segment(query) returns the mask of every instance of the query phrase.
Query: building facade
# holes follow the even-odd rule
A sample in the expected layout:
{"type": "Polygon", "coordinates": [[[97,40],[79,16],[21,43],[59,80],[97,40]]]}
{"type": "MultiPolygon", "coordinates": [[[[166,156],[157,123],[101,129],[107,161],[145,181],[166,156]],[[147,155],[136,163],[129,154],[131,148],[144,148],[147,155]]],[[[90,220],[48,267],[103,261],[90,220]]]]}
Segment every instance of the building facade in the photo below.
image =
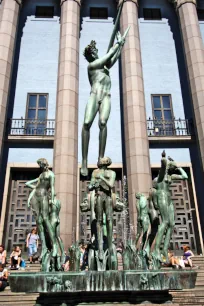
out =
{"type": "MultiPolygon", "coordinates": [[[[26,232],[35,224],[31,210],[27,208],[28,189],[24,185],[25,181],[38,176],[39,172],[36,160],[42,157],[46,158],[56,174],[56,193],[62,204],[61,215],[61,235],[66,248],[76,239],[88,240],[90,236],[89,214],[80,214],[79,204],[87,187],[91,172],[96,165],[98,156],[98,122],[97,117],[91,129],[89,156],[89,176],[85,179],[80,176],[81,150],[81,132],[86,104],[89,98],[90,88],[87,72],[87,63],[82,52],[92,39],[96,41],[100,56],[105,54],[113,30],[115,18],[121,1],[107,0],[2,0],[0,6],[0,154],[1,158],[0,175],[0,207],[1,211],[0,242],[4,243],[9,252],[14,245],[24,245],[26,232]]],[[[189,244],[196,253],[203,253],[204,209],[204,172],[204,55],[203,50],[204,28],[204,0],[125,0],[120,21],[120,29],[122,34],[129,25],[130,30],[119,62],[111,70],[112,87],[111,92],[111,114],[108,123],[108,133],[106,155],[111,157],[117,176],[115,189],[123,198],[124,176],[127,176],[130,229],[134,234],[136,227],[135,193],[140,191],[147,194],[160,165],[161,154],[163,150],[188,172],[189,183],[181,182],[172,185],[172,195],[176,212],[176,222],[171,247],[179,251],[184,244],[189,244]]],[[[114,216],[114,234],[116,239],[121,240],[125,229],[123,217],[119,214],[114,216]]]]}

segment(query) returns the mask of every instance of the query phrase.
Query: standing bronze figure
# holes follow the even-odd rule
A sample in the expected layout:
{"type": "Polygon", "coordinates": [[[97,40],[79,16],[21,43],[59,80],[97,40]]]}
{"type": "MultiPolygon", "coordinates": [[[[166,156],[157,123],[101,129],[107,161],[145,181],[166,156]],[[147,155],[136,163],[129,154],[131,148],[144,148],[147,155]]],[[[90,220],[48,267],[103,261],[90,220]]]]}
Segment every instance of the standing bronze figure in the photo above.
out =
{"type": "Polygon", "coordinates": [[[99,159],[98,165],[98,169],[93,171],[91,181],[89,187],[89,191],[95,191],[95,202],[96,226],[98,245],[98,259],[103,263],[104,255],[103,245],[104,243],[104,213],[105,215],[106,226],[107,232],[107,240],[109,255],[108,259],[109,263],[109,270],[115,270],[115,253],[113,249],[113,245],[112,241],[113,237],[113,211],[112,190],[115,182],[116,174],[115,172],[106,168],[112,164],[111,158],[105,157],[99,159]]]}
{"type": "Polygon", "coordinates": [[[160,262],[162,261],[161,254],[168,260],[168,250],[170,242],[171,237],[175,223],[174,208],[173,202],[171,198],[170,187],[172,181],[179,180],[187,180],[188,176],[186,172],[182,168],[178,167],[174,160],[168,156],[168,161],[166,158],[166,154],[163,150],[161,162],[161,167],[158,176],[154,179],[153,184],[154,185],[153,202],[155,207],[159,212],[161,216],[161,224],[160,224],[154,241],[152,247],[152,253],[153,261],[160,262]],[[164,238],[163,250],[161,252],[160,248],[164,238]]]}
{"type": "Polygon", "coordinates": [[[96,47],[96,42],[92,40],[90,44],[86,47],[84,51],[84,55],[86,59],[89,63],[88,68],[88,76],[91,87],[91,91],[89,100],[86,106],[84,121],[82,131],[82,162],[81,173],[84,177],[88,175],[87,163],[88,153],[90,134],[90,129],[95,118],[97,113],[99,112],[99,159],[104,157],[106,145],[107,133],[107,121],[108,121],[111,109],[111,96],[110,92],[111,88],[111,79],[109,73],[110,68],[114,65],[120,56],[122,48],[125,42],[125,39],[129,30],[129,27],[126,31],[122,37],[119,31],[116,35],[116,30],[119,22],[119,18],[121,14],[122,9],[122,5],[121,5],[116,21],[114,29],[109,45],[108,49],[107,54],[100,58],[98,56],[98,50],[96,47]],[[113,43],[116,36],[117,42],[113,47],[113,43]]]}
{"type": "Polygon", "coordinates": [[[60,247],[62,259],[64,255],[64,250],[62,242],[59,236],[59,220],[60,202],[56,198],[54,186],[55,176],[53,172],[49,170],[49,166],[47,160],[43,158],[37,160],[38,165],[39,165],[42,172],[39,177],[24,184],[33,190],[31,193],[28,200],[28,207],[31,206],[36,222],[42,244],[41,261],[42,259],[42,270],[47,272],[51,269],[56,270],[60,270],[61,267],[59,258],[60,256],[58,247],[60,247]]]}

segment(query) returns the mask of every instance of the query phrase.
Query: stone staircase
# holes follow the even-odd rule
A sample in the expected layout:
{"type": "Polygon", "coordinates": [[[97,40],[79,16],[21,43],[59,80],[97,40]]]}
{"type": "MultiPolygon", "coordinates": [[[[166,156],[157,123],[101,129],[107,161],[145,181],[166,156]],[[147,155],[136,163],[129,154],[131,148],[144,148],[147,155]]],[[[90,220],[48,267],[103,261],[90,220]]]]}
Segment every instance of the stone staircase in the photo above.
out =
{"type": "Polygon", "coordinates": [[[196,285],[194,289],[189,290],[175,291],[171,291],[171,292],[173,299],[173,303],[178,304],[180,305],[178,306],[189,306],[187,305],[194,306],[204,306],[204,257],[202,256],[195,256],[193,259],[193,264],[200,267],[196,270],[197,272],[197,276],[196,285]]]}
{"type": "MultiPolygon", "coordinates": [[[[176,306],[204,306],[204,256],[196,256],[193,260],[194,265],[199,266],[199,269],[196,270],[198,274],[195,288],[190,290],[174,291],[170,292],[172,296],[173,300],[173,304],[176,306]]],[[[16,306],[18,305],[27,306],[35,305],[37,297],[38,299],[39,294],[12,293],[9,286],[2,292],[0,292],[0,306],[5,306],[9,305],[16,306]]],[[[36,272],[40,271],[40,264],[38,263],[30,265],[31,264],[27,263],[26,272],[36,272]]],[[[16,271],[14,270],[10,273],[23,272],[26,270],[22,270],[16,271]]],[[[109,304],[114,306],[115,304],[109,304]]],[[[127,304],[121,304],[125,306],[127,304]]],[[[118,265],[121,266],[121,263],[118,265]]],[[[48,306],[52,306],[51,304],[48,306]]]]}

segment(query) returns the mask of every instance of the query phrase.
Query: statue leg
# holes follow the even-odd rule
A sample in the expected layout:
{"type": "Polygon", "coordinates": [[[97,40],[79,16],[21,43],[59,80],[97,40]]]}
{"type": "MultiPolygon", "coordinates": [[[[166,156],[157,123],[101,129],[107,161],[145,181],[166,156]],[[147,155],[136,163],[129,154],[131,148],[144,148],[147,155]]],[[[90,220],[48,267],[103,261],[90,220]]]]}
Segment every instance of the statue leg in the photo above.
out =
{"type": "Polygon", "coordinates": [[[109,264],[109,269],[112,270],[117,270],[118,266],[117,261],[117,254],[115,246],[113,244],[113,205],[111,197],[107,197],[105,205],[106,218],[107,228],[108,247],[109,252],[109,256],[108,260],[109,264]]]}
{"type": "Polygon", "coordinates": [[[42,259],[47,252],[48,248],[47,248],[45,236],[44,231],[43,220],[41,215],[38,219],[38,222],[36,219],[36,223],[39,234],[40,239],[42,244],[42,248],[40,258],[41,261],[42,259]]]}
{"type": "Polygon", "coordinates": [[[62,240],[60,236],[60,224],[58,224],[56,228],[56,234],[58,243],[61,253],[61,264],[64,264],[65,260],[65,255],[64,246],[62,240]]]}
{"type": "Polygon", "coordinates": [[[166,234],[164,242],[163,250],[163,254],[167,259],[168,257],[168,250],[172,234],[175,224],[175,220],[174,209],[173,203],[171,203],[169,207],[169,224],[166,234]]]}
{"type": "Polygon", "coordinates": [[[36,223],[39,235],[42,245],[41,256],[40,254],[40,259],[41,261],[44,255],[45,255],[47,251],[47,247],[46,242],[44,231],[43,220],[40,209],[41,203],[40,205],[41,198],[40,200],[34,196],[32,198],[31,205],[33,214],[35,218],[36,223]]]}
{"type": "Polygon", "coordinates": [[[99,158],[103,158],[105,153],[106,144],[107,134],[107,121],[108,121],[111,109],[111,104],[110,97],[109,95],[104,98],[99,110],[99,126],[100,130],[99,137],[99,158]]]}
{"type": "Polygon", "coordinates": [[[98,196],[96,202],[96,209],[97,227],[97,237],[98,241],[99,257],[100,260],[103,260],[103,203],[101,197],[102,196],[98,196]]]}
{"type": "Polygon", "coordinates": [[[55,233],[52,226],[50,221],[49,218],[49,205],[48,198],[46,195],[43,200],[42,207],[42,213],[43,221],[44,223],[49,236],[50,241],[52,246],[52,251],[51,256],[53,257],[57,257],[58,252],[58,248],[56,240],[55,233]]]}
{"type": "Polygon", "coordinates": [[[85,116],[83,125],[82,130],[82,162],[81,173],[83,176],[87,176],[88,174],[87,163],[88,153],[90,134],[90,129],[97,113],[99,108],[98,104],[96,100],[96,94],[94,94],[92,93],[87,104],[85,112],[85,116]]]}

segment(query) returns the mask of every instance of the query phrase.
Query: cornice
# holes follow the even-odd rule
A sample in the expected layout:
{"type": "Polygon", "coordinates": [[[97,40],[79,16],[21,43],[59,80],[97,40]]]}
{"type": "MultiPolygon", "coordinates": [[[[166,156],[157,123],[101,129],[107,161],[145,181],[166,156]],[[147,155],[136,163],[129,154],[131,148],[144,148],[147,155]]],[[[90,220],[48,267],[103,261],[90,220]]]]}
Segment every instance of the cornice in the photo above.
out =
{"type": "Polygon", "coordinates": [[[138,6],[138,0],[117,0],[116,1],[118,4],[118,8],[122,3],[123,1],[126,2],[132,2],[138,6]]]}
{"type": "Polygon", "coordinates": [[[197,0],[169,0],[169,2],[173,3],[176,9],[179,9],[183,4],[187,3],[191,3],[195,5],[197,5],[197,0]]]}
{"type": "Polygon", "coordinates": [[[61,6],[67,1],[72,1],[76,2],[80,7],[81,5],[82,0],[61,0],[61,6]]]}

